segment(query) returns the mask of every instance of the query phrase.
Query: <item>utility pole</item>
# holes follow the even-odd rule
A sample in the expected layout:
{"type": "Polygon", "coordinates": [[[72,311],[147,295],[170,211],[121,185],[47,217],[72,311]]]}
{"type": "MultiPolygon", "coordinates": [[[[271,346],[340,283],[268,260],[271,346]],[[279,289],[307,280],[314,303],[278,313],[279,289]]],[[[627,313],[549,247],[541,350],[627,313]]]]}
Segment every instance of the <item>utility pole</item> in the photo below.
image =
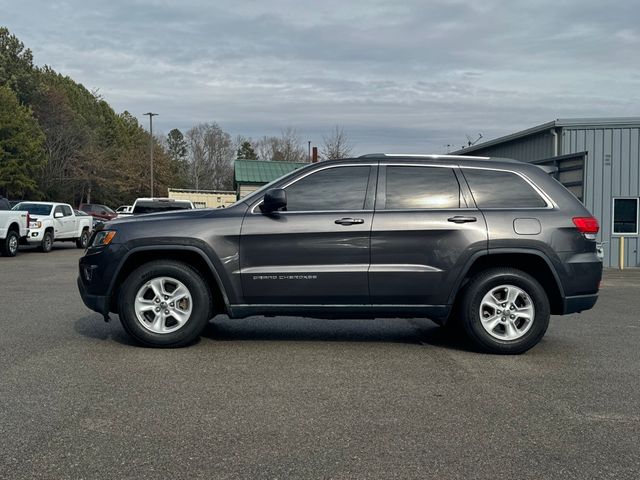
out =
{"type": "Polygon", "coordinates": [[[151,196],[153,199],[154,191],[154,167],[153,156],[154,144],[153,131],[152,120],[153,116],[157,116],[157,113],[148,112],[143,115],[149,115],[150,129],[150,174],[151,178],[150,187],[151,196]]]}
{"type": "Polygon", "coordinates": [[[308,144],[308,162],[311,163],[311,142],[309,139],[308,144]]]}

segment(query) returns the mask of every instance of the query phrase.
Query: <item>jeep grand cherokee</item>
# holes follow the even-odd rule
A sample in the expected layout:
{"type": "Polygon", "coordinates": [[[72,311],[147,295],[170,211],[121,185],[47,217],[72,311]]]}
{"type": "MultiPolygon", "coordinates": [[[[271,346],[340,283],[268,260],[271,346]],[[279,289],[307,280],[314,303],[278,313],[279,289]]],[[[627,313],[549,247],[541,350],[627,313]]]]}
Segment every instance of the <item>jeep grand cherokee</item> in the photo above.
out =
{"type": "Polygon", "coordinates": [[[596,301],[603,267],[596,254],[597,221],[571,193],[540,167],[511,160],[472,157],[374,154],[358,158],[312,164],[284,176],[225,209],[190,210],[147,215],[108,222],[95,232],[85,256],[80,260],[79,288],[85,305],[108,318],[110,312],[117,313],[125,330],[141,344],[156,346],[182,346],[196,339],[213,316],[224,312],[234,319],[255,315],[293,315],[321,318],[427,317],[442,325],[458,323],[479,349],[497,353],[522,353],[537,344],[546,332],[551,314],[567,314],[592,308],[596,301]]]}

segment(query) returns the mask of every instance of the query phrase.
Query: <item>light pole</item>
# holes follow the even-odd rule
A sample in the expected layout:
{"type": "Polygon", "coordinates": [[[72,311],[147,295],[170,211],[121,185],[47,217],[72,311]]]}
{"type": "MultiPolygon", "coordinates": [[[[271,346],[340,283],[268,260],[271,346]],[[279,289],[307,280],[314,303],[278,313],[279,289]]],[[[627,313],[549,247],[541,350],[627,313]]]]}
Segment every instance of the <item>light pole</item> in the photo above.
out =
{"type": "Polygon", "coordinates": [[[149,115],[150,129],[150,173],[151,179],[150,186],[151,196],[153,199],[154,189],[154,179],[153,166],[154,168],[153,159],[153,153],[154,145],[152,120],[153,116],[157,116],[157,113],[148,112],[143,115],[149,115]]]}

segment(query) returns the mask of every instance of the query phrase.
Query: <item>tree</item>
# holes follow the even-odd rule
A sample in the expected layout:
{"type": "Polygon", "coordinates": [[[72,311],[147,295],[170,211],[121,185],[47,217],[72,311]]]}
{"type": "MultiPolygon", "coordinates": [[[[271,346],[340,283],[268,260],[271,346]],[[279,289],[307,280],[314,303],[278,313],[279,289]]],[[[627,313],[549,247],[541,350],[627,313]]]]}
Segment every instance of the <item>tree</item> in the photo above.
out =
{"type": "Polygon", "coordinates": [[[321,151],[321,155],[322,159],[327,160],[346,158],[352,155],[353,146],[343,128],[336,125],[328,136],[323,136],[323,143],[321,151]]]}
{"type": "Polygon", "coordinates": [[[29,108],[20,104],[16,95],[8,86],[0,86],[0,191],[7,196],[21,198],[28,194],[37,194],[38,188],[36,180],[36,175],[43,164],[44,154],[43,148],[44,136],[37,122],[29,108]]]}
{"type": "Polygon", "coordinates": [[[181,162],[185,160],[187,156],[187,152],[188,148],[187,143],[184,138],[184,136],[180,130],[174,127],[169,133],[166,140],[167,144],[167,152],[171,159],[177,162],[181,162]]]}
{"type": "Polygon", "coordinates": [[[237,151],[237,156],[236,154],[237,159],[241,159],[254,160],[259,159],[250,141],[246,140],[242,142],[237,151]]]}
{"type": "Polygon", "coordinates": [[[82,170],[82,164],[85,150],[90,142],[90,136],[87,127],[82,123],[73,110],[65,92],[56,86],[49,86],[40,90],[35,96],[34,107],[34,113],[45,135],[44,148],[46,161],[38,180],[39,185],[46,198],[65,199],[71,201],[72,192],[83,177],[82,170]]]}
{"type": "Polygon", "coordinates": [[[31,94],[35,93],[37,83],[34,73],[32,53],[30,49],[26,49],[23,43],[15,36],[11,34],[8,29],[4,27],[0,27],[0,85],[8,86],[16,95],[20,103],[27,104],[30,98],[31,94]]]}
{"type": "Polygon", "coordinates": [[[230,135],[222,130],[216,123],[202,123],[190,129],[186,135],[188,147],[188,156],[191,184],[195,189],[231,189],[233,184],[233,169],[232,164],[235,154],[230,135]]]}
{"type": "Polygon", "coordinates": [[[301,142],[296,130],[290,126],[284,129],[279,137],[273,136],[265,136],[256,143],[256,150],[260,159],[269,160],[295,162],[303,162],[307,161],[308,155],[304,147],[301,142]]]}

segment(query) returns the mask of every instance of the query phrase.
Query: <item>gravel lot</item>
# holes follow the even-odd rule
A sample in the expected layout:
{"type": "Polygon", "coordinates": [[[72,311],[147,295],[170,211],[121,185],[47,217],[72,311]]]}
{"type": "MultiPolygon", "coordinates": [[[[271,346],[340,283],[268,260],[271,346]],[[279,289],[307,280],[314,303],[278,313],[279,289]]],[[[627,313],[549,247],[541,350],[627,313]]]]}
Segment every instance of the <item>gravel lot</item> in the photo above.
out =
{"type": "Polygon", "coordinates": [[[601,298],[594,311],[554,319],[542,344],[518,358],[473,353],[464,342],[448,336],[428,320],[333,321],[292,318],[233,320],[221,317],[212,322],[202,340],[189,348],[166,351],[133,346],[116,319],[108,324],[83,306],[75,286],[77,260],[83,252],[63,243],[48,255],[25,249],[15,258],[0,258],[0,478],[136,478],[366,478],[617,479],[640,478],[640,271],[607,272],[601,298]]]}

